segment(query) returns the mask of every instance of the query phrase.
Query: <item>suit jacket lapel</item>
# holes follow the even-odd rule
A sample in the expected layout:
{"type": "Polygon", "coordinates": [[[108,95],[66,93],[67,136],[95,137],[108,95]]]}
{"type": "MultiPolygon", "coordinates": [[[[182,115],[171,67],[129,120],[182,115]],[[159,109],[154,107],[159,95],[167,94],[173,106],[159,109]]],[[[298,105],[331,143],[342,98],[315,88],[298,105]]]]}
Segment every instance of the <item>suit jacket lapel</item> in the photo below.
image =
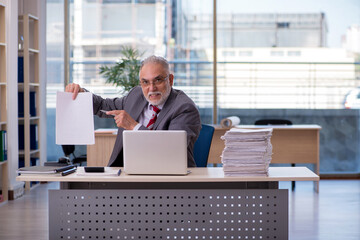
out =
{"type": "Polygon", "coordinates": [[[160,113],[157,118],[156,123],[155,121],[153,129],[157,129],[157,128],[161,122],[165,117],[171,108],[172,106],[172,102],[173,102],[175,98],[175,95],[172,88],[171,91],[171,92],[168,98],[165,103],[163,108],[161,109],[160,113]]]}
{"type": "Polygon", "coordinates": [[[138,121],[141,114],[148,103],[143,95],[141,95],[141,100],[139,102],[139,107],[134,109],[133,116],[133,118],[137,121],[138,121]]]}

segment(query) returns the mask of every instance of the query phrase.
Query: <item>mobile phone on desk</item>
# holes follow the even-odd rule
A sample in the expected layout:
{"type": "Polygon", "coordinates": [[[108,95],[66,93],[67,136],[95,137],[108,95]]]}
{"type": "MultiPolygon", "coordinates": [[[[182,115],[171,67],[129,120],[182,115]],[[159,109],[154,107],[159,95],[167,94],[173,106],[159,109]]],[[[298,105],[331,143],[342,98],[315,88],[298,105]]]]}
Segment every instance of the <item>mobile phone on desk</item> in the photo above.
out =
{"type": "Polygon", "coordinates": [[[84,167],[85,172],[97,172],[101,173],[99,172],[104,172],[104,167],[84,167]]]}

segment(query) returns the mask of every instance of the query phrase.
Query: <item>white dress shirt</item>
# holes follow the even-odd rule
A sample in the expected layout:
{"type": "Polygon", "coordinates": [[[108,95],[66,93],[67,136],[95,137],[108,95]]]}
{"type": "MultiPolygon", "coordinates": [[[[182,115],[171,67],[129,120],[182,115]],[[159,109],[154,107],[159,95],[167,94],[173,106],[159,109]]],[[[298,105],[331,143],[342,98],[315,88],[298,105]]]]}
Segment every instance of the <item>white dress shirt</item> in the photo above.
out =
{"type": "MultiPolygon", "coordinates": [[[[148,104],[144,109],[141,115],[140,114],[139,122],[134,128],[133,130],[135,131],[139,129],[142,125],[146,127],[146,126],[149,122],[153,115],[153,112],[152,107],[150,103],[148,103],[148,104]]],[[[161,110],[162,109],[164,105],[165,104],[160,104],[162,105],[157,105],[156,107],[161,110]]],[[[158,113],[158,117],[161,113],[161,111],[158,113]]]]}

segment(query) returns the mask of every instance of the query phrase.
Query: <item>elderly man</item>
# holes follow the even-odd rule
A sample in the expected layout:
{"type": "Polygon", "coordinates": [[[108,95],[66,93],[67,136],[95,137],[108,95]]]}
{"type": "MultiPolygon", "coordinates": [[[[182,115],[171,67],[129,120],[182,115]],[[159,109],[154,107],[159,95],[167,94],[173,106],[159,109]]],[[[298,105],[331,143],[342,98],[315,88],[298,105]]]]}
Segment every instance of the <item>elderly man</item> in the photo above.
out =
{"type": "MultiPolygon", "coordinates": [[[[109,161],[108,166],[123,166],[123,145],[122,134],[124,130],[185,130],[187,133],[187,148],[188,166],[192,168],[196,166],[193,156],[193,150],[194,144],[198,137],[201,127],[200,115],[194,103],[184,92],[172,88],[174,79],[174,75],[170,73],[169,64],[166,59],[156,56],[151,56],[142,61],[139,75],[140,81],[140,85],[131,89],[127,96],[121,98],[105,99],[97,95],[93,94],[93,105],[94,113],[100,117],[113,117],[118,127],[118,133],[112,154],[109,161]]],[[[77,84],[73,83],[66,86],[66,92],[73,92],[73,99],[75,99],[78,93],[86,91],[77,84]]],[[[163,146],[157,146],[155,142],[153,147],[158,147],[160,152],[163,146]]]]}

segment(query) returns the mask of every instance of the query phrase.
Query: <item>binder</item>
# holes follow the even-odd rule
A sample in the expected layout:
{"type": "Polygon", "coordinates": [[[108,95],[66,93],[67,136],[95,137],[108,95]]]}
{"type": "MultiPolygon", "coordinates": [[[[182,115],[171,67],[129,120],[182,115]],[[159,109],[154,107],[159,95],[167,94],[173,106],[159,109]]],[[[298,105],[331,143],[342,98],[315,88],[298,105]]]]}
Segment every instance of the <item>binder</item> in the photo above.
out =
{"type": "MultiPolygon", "coordinates": [[[[38,149],[38,128],[37,124],[31,124],[30,127],[30,149],[33,150],[38,149]]],[[[19,150],[23,150],[24,148],[24,125],[20,124],[18,126],[18,137],[19,150]]]]}
{"type": "MultiPolygon", "coordinates": [[[[31,91],[29,95],[30,99],[29,98],[30,115],[31,117],[35,117],[36,115],[36,92],[32,91],[31,91]]],[[[18,117],[24,117],[24,93],[22,92],[18,92],[18,117]]]]}
{"type": "Polygon", "coordinates": [[[24,57],[20,56],[18,58],[18,83],[23,83],[24,81],[24,57]]]}
{"type": "Polygon", "coordinates": [[[75,171],[77,167],[74,165],[70,165],[63,167],[45,166],[35,166],[19,168],[17,171],[18,174],[52,174],[61,173],[66,171],[75,169],[75,171]]]}
{"type": "Polygon", "coordinates": [[[5,130],[1,130],[0,133],[0,162],[8,160],[7,159],[7,139],[6,135],[7,135],[5,130]]]}

